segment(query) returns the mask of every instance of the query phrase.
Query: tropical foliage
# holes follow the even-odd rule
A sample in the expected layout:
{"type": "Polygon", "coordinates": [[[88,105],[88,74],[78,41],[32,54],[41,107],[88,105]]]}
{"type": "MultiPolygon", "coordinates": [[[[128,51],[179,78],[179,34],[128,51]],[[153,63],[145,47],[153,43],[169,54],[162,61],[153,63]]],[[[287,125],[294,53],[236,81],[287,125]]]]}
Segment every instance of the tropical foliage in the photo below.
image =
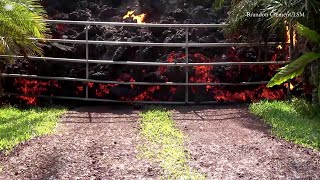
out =
{"type": "MultiPolygon", "coordinates": [[[[271,80],[268,85],[270,87],[281,84],[287,81],[288,80],[298,76],[302,74],[305,69],[306,66],[315,60],[319,59],[320,57],[320,34],[300,24],[297,24],[297,32],[308,39],[309,41],[314,43],[314,52],[311,52],[304,54],[296,60],[284,67],[280,69],[280,72],[275,75],[271,80]]],[[[319,98],[320,96],[320,90],[319,92],[319,98]]]]}
{"type": "Polygon", "coordinates": [[[47,30],[47,26],[43,19],[45,12],[43,8],[37,0],[1,0],[0,3],[0,54],[14,55],[19,54],[27,55],[42,54],[41,48],[38,45],[34,40],[29,39],[30,37],[39,38],[43,38],[45,35],[47,30]]]}
{"type": "Polygon", "coordinates": [[[241,32],[245,36],[252,37],[255,41],[257,38],[264,39],[273,35],[277,34],[281,36],[285,34],[280,34],[280,32],[285,33],[285,25],[288,23],[292,23],[293,26],[298,22],[304,25],[313,29],[320,28],[316,26],[320,21],[318,17],[319,13],[320,2],[316,0],[216,0],[214,4],[216,8],[220,7],[225,3],[231,4],[231,8],[227,22],[229,26],[226,30],[229,34],[241,32]],[[247,14],[257,14],[266,15],[268,16],[251,17],[247,14]]]}
{"type": "Polygon", "coordinates": [[[314,61],[320,58],[320,34],[319,36],[320,29],[319,25],[320,21],[319,14],[320,16],[320,2],[317,0],[216,0],[214,6],[217,8],[221,7],[224,3],[231,3],[231,8],[227,22],[229,26],[226,30],[227,34],[231,35],[235,33],[246,36],[250,40],[267,42],[269,38],[277,35],[281,37],[285,37],[286,31],[286,26],[292,26],[298,34],[305,38],[300,41],[303,46],[299,45],[295,50],[296,54],[303,53],[303,55],[291,63],[280,70],[269,83],[267,87],[270,87],[284,83],[288,80],[300,75],[307,69],[311,71],[311,83],[315,85],[319,90],[318,95],[314,100],[315,102],[319,102],[320,96],[320,89],[319,72],[320,66],[314,61]],[[250,16],[249,14],[255,14],[255,17],[250,16]],[[313,68],[306,68],[310,66],[313,68]]]}
{"type": "Polygon", "coordinates": [[[252,113],[263,118],[263,121],[270,126],[272,134],[276,136],[295,143],[303,146],[312,148],[320,150],[320,133],[319,108],[315,106],[304,100],[294,98],[290,101],[263,101],[256,103],[251,104],[249,108],[252,113]]]}

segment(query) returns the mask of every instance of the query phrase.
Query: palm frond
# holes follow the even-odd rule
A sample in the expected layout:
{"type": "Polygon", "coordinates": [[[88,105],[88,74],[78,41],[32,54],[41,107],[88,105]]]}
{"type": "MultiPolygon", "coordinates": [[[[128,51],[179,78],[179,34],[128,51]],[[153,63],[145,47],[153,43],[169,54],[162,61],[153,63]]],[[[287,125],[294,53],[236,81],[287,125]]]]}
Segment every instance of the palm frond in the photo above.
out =
{"type": "Polygon", "coordinates": [[[9,51],[9,47],[7,43],[6,42],[3,37],[0,37],[0,54],[4,54],[9,51]]]}
{"type": "Polygon", "coordinates": [[[318,25],[320,22],[319,14],[320,16],[320,2],[317,0],[242,0],[238,0],[236,4],[232,6],[228,20],[229,28],[228,26],[225,32],[232,35],[233,33],[238,32],[242,33],[244,32],[249,35],[252,34],[253,40],[259,40],[264,37],[276,34],[280,37],[284,36],[284,28],[287,21],[293,25],[295,25],[298,21],[308,27],[311,27],[317,30],[320,29],[318,25]],[[258,13],[270,15],[267,17],[248,17],[246,14],[249,13],[258,13]],[[300,17],[295,13],[300,13],[306,16],[304,17],[300,17]],[[280,15],[290,14],[288,16],[282,16],[280,15]],[[276,14],[281,16],[274,16],[272,16],[276,14]]]}
{"type": "Polygon", "coordinates": [[[222,7],[225,2],[225,0],[215,0],[212,7],[213,7],[214,10],[218,10],[222,8],[222,7]]]}
{"type": "Polygon", "coordinates": [[[44,10],[37,0],[0,0],[0,37],[3,37],[3,42],[6,42],[7,48],[2,47],[1,49],[6,49],[5,54],[18,54],[22,50],[27,54],[33,55],[37,54],[42,54],[41,48],[39,48],[38,43],[33,41],[28,38],[32,37],[41,38],[45,37],[47,30],[48,32],[47,24],[44,22],[43,17],[45,14],[44,10]]]}
{"type": "Polygon", "coordinates": [[[250,22],[252,19],[247,16],[247,12],[248,13],[258,12],[260,2],[262,1],[260,0],[243,0],[234,5],[234,6],[230,12],[229,16],[227,20],[227,21],[229,25],[227,29],[227,32],[230,33],[236,32],[239,28],[246,24],[250,24],[250,22]]]}
{"type": "Polygon", "coordinates": [[[285,22],[292,22],[298,17],[290,16],[281,16],[281,15],[297,13],[297,12],[301,12],[304,8],[305,7],[300,4],[302,3],[301,0],[272,0],[274,1],[269,1],[266,5],[265,3],[264,13],[267,13],[275,16],[270,16],[269,18],[269,22],[272,22],[268,25],[271,26],[269,27],[276,28],[278,24],[285,22]]]}

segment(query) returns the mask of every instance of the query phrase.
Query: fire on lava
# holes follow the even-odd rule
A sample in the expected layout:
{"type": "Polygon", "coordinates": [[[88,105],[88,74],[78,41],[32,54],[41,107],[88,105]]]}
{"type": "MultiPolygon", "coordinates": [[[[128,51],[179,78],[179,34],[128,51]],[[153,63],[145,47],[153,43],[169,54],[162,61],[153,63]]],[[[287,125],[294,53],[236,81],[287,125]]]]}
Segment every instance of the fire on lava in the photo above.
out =
{"type": "Polygon", "coordinates": [[[128,11],[126,15],[124,16],[123,17],[124,21],[126,19],[132,18],[132,19],[137,21],[138,24],[146,23],[144,22],[145,20],[146,14],[144,13],[137,15],[136,16],[134,11],[128,11]]]}
{"type": "MultiPolygon", "coordinates": [[[[285,28],[286,28],[286,43],[289,44],[291,43],[291,37],[289,25],[287,24],[285,28]]],[[[293,39],[292,37],[293,41],[293,45],[294,47],[297,43],[297,34],[295,30],[293,30],[293,39]]],[[[279,49],[283,49],[282,45],[278,45],[277,49],[278,48],[279,49]]]]}
{"type": "MultiPolygon", "coordinates": [[[[287,42],[285,43],[291,43],[291,37],[289,25],[286,25],[286,30],[287,42]]],[[[296,33],[295,29],[294,31],[293,29],[293,38],[292,36],[293,42],[292,41],[293,45],[294,46],[295,46],[297,42],[296,33]]]]}

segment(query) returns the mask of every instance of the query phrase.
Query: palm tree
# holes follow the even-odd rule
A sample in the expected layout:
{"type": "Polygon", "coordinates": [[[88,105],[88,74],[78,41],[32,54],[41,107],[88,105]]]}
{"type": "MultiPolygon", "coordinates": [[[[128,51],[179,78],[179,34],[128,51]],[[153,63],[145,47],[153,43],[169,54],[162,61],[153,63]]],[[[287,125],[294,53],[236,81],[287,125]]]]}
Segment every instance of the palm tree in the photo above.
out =
{"type": "Polygon", "coordinates": [[[30,39],[30,37],[40,38],[44,38],[48,29],[47,30],[47,25],[44,21],[45,12],[43,8],[37,0],[1,0],[0,3],[0,54],[12,55],[16,55],[21,53],[26,56],[29,55],[41,55],[42,53],[41,49],[38,44],[38,43],[30,39]]]}
{"type": "Polygon", "coordinates": [[[234,33],[240,33],[247,36],[249,40],[259,41],[263,41],[267,42],[269,37],[273,35],[279,35],[283,37],[285,36],[285,26],[288,25],[292,26],[296,32],[305,38],[303,42],[304,46],[297,50],[302,51],[303,55],[280,70],[271,80],[267,86],[270,87],[281,84],[291,79],[303,74],[308,64],[311,64],[311,68],[312,82],[317,88],[318,93],[315,92],[313,98],[314,102],[318,103],[320,99],[320,64],[314,60],[320,59],[320,25],[319,27],[320,19],[319,17],[320,13],[320,2],[317,0],[228,0],[230,1],[222,0],[216,0],[214,6],[217,8],[221,7],[224,3],[231,3],[231,8],[228,20],[229,27],[226,30],[227,34],[231,35],[234,33]],[[247,14],[255,14],[266,14],[269,16],[255,17],[251,17],[247,14]],[[277,15],[284,15],[286,14],[291,14],[291,16],[274,16],[277,15]],[[303,16],[294,16],[301,12],[303,16]]]}
{"type": "Polygon", "coordinates": [[[320,23],[319,15],[319,11],[320,3],[318,0],[217,0],[213,3],[215,8],[219,8],[225,3],[231,4],[231,8],[227,22],[229,25],[226,30],[227,34],[240,33],[238,32],[244,33],[250,37],[254,40],[265,39],[266,35],[268,37],[275,34],[275,32],[281,32],[285,33],[285,27],[289,22],[294,26],[298,22],[306,26],[315,30],[320,29],[320,27],[318,27],[318,23],[320,23]],[[248,12],[250,14],[260,14],[258,13],[269,15],[262,17],[252,17],[248,16],[248,12]],[[276,14],[280,15],[289,14],[291,13],[293,16],[286,17],[275,16],[276,14]],[[304,17],[302,16],[295,16],[299,12],[304,13],[304,17]]]}
{"type": "MultiPolygon", "coordinates": [[[[44,38],[48,30],[47,25],[44,20],[45,12],[43,8],[37,0],[0,0],[0,55],[9,55],[10,59],[15,55],[21,54],[26,57],[29,55],[42,55],[42,51],[39,45],[36,41],[30,39],[30,37],[39,38],[44,38]]],[[[2,91],[2,84],[0,81],[0,95],[2,91]]],[[[2,79],[1,76],[1,70],[0,73],[0,79],[2,79]]]]}

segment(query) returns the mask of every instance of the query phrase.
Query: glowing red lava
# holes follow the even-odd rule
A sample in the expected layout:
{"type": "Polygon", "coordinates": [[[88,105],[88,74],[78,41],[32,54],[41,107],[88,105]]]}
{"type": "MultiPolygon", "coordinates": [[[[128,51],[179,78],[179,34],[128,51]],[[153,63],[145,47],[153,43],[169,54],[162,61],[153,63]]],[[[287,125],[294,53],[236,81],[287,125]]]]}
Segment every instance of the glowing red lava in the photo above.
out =
{"type": "MultiPolygon", "coordinates": [[[[25,79],[17,78],[14,83],[17,88],[17,90],[24,94],[31,95],[43,95],[43,93],[48,92],[48,89],[52,87],[52,88],[56,88],[59,89],[60,87],[60,86],[57,81],[53,80],[48,81],[34,80],[25,79]]],[[[28,104],[32,105],[37,103],[38,99],[37,97],[33,97],[22,96],[18,97],[23,100],[28,104]]],[[[50,96],[51,96],[55,95],[51,93],[50,96]]]]}
{"type": "MultiPolygon", "coordinates": [[[[242,66],[202,66],[188,67],[189,71],[189,77],[188,81],[191,83],[214,83],[227,82],[250,81],[256,77],[261,77],[266,76],[271,77],[280,66],[279,65],[259,66],[250,65],[248,66],[242,66]]],[[[280,99],[284,97],[284,92],[283,88],[273,89],[266,88],[265,85],[258,85],[249,87],[245,86],[237,86],[233,87],[227,86],[214,86],[209,85],[205,86],[191,86],[189,94],[191,98],[196,95],[204,96],[206,100],[227,101],[254,101],[258,99],[280,99]]],[[[133,101],[175,101],[178,94],[183,92],[179,86],[153,86],[129,85],[111,84],[100,84],[89,82],[88,85],[90,98],[112,98],[111,88],[122,87],[132,94],[117,98],[120,100],[133,101]]],[[[14,84],[19,93],[31,95],[42,95],[51,96],[56,95],[52,89],[62,92],[66,90],[60,82],[56,81],[33,80],[16,78],[14,84]]],[[[155,72],[168,82],[176,74],[172,73],[174,68],[179,69],[179,72],[184,76],[186,68],[181,68],[161,66],[155,72]]],[[[189,61],[196,63],[215,62],[219,60],[212,59],[200,53],[189,53],[189,61]]],[[[170,52],[167,57],[166,62],[171,63],[185,62],[186,57],[184,52],[170,52]]],[[[70,93],[77,97],[84,95],[85,83],[80,83],[72,85],[74,89],[67,89],[70,96],[70,93]]],[[[133,74],[123,73],[115,80],[119,82],[137,82],[133,74]]],[[[234,48],[229,51],[227,56],[229,61],[247,61],[240,58],[237,52],[234,48]]],[[[38,100],[36,97],[30,97],[20,96],[19,98],[29,104],[36,104],[38,100]]],[[[281,49],[276,49],[270,61],[278,61],[282,59],[281,53],[281,49]]],[[[180,79],[180,82],[185,82],[185,79],[180,79]]],[[[146,69],[140,70],[145,73],[146,69]]]]}

